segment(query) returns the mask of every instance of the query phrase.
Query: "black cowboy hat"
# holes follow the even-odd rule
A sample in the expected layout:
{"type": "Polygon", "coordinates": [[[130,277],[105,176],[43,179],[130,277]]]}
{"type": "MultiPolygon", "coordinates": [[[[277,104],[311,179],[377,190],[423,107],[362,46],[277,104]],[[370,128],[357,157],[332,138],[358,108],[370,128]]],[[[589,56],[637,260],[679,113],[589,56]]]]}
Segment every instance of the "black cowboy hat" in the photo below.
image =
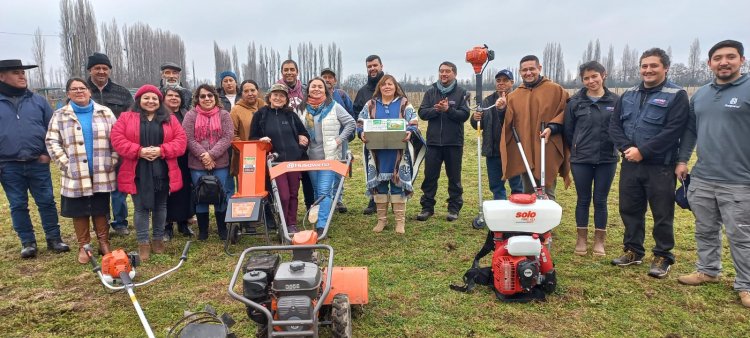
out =
{"type": "Polygon", "coordinates": [[[14,59],[11,59],[7,60],[0,60],[0,71],[17,70],[22,70],[36,68],[39,66],[35,65],[23,65],[21,61],[22,60],[14,59]]]}

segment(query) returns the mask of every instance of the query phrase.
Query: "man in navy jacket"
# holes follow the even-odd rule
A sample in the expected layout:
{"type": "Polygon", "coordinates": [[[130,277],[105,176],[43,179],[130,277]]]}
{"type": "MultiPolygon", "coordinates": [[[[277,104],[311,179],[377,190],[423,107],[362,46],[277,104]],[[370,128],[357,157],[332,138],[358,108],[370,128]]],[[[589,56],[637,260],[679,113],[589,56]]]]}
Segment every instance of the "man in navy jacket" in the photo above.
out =
{"type": "Polygon", "coordinates": [[[52,115],[52,110],[49,104],[43,97],[28,90],[25,70],[38,67],[34,65],[22,65],[21,60],[0,60],[0,126],[0,181],[10,204],[12,225],[22,243],[21,258],[32,258],[37,256],[37,244],[29,212],[28,195],[30,191],[37,206],[45,234],[48,249],[55,252],[68,252],[70,247],[62,241],[56,205],[54,198],[49,164],[50,158],[46,148],[45,141],[48,125],[52,115]]]}

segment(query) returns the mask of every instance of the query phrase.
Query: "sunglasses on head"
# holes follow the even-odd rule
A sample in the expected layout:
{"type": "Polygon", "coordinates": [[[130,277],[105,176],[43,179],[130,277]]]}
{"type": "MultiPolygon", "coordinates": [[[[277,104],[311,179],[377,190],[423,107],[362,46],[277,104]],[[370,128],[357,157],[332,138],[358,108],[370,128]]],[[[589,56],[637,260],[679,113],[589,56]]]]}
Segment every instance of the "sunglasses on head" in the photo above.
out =
{"type": "Polygon", "coordinates": [[[200,94],[199,97],[201,99],[213,98],[214,96],[214,94],[210,93],[208,94],[200,94]]]}

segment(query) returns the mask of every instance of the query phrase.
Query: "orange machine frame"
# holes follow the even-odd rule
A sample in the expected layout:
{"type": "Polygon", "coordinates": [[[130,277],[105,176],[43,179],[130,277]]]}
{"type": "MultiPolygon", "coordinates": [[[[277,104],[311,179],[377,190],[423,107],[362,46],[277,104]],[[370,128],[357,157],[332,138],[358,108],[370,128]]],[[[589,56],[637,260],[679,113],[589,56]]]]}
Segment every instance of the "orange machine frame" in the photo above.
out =
{"type": "Polygon", "coordinates": [[[266,158],[268,153],[271,149],[271,144],[259,141],[233,141],[231,146],[239,152],[238,185],[237,192],[229,198],[252,197],[264,197],[268,195],[266,187],[266,158]]]}

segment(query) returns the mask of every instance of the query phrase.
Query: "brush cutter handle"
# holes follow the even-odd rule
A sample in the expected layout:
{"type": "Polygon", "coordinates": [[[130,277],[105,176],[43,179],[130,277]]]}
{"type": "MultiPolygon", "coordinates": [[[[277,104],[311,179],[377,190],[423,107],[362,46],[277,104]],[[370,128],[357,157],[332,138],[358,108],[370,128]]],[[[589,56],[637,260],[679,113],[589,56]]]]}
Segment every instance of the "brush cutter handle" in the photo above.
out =
{"type": "Polygon", "coordinates": [[[96,260],[93,254],[93,250],[91,244],[85,244],[83,248],[86,254],[89,258],[89,262],[91,263],[93,269],[91,270],[95,273],[101,271],[101,267],[98,265],[96,260]]]}
{"type": "Polygon", "coordinates": [[[180,260],[185,261],[186,261],[188,257],[188,253],[191,243],[191,241],[187,241],[182,253],[180,260]]]}

